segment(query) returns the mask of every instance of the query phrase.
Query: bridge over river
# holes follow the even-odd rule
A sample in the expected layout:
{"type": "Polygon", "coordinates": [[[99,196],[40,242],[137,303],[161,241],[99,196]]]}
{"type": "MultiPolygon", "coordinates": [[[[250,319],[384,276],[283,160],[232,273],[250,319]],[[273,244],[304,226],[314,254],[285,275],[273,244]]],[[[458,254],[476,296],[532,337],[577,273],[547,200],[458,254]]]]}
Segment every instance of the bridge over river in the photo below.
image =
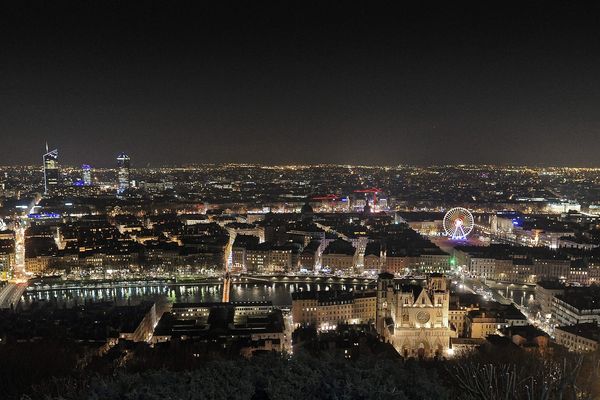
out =
{"type": "Polygon", "coordinates": [[[20,300],[27,287],[26,283],[8,283],[0,289],[0,309],[7,309],[12,307],[16,307],[20,300]]]}

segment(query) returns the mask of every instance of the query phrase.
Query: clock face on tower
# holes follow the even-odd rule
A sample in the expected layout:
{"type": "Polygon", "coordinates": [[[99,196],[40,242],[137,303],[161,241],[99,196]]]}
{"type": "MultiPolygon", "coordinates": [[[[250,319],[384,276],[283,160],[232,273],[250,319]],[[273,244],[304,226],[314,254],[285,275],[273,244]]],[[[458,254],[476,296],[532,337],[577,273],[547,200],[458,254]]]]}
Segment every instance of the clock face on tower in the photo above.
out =
{"type": "Polygon", "coordinates": [[[430,314],[426,311],[419,311],[416,316],[417,321],[420,323],[427,323],[430,319],[430,314]]]}

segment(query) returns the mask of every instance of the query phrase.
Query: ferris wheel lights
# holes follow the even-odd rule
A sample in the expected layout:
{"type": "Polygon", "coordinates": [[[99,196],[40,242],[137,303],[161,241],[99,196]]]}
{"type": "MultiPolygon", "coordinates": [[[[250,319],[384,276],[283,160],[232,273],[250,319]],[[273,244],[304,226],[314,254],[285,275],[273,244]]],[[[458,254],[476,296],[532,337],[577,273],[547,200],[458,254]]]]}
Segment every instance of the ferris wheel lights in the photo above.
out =
{"type": "Polygon", "coordinates": [[[443,221],[443,227],[446,234],[454,240],[464,240],[472,232],[474,225],[474,218],[470,211],[462,207],[456,207],[449,210],[445,215],[443,221]]]}

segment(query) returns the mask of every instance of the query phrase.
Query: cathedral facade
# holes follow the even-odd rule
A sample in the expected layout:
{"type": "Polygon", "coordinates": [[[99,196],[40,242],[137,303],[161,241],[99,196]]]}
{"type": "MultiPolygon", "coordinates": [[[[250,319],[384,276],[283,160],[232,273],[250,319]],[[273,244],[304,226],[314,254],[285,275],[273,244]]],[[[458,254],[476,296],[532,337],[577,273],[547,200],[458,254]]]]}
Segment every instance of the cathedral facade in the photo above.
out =
{"type": "Polygon", "coordinates": [[[395,279],[393,275],[388,273],[381,273],[378,278],[376,328],[378,333],[382,339],[392,344],[402,356],[407,357],[429,358],[436,356],[442,356],[448,349],[453,332],[450,328],[448,319],[450,294],[447,280],[442,274],[432,274],[424,278],[411,278],[395,279]]]}

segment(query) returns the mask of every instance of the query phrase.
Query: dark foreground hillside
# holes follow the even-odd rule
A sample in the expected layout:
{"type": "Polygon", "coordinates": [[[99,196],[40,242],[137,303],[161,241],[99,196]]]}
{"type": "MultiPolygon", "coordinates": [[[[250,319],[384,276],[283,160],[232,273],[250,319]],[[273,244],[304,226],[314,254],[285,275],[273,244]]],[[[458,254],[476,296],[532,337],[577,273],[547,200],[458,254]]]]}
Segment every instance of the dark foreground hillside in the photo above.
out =
{"type": "MultiPolygon", "coordinates": [[[[74,363],[76,359],[66,351],[55,350],[50,346],[36,348],[28,346],[17,359],[1,357],[0,371],[4,378],[0,384],[4,399],[51,399],[56,400],[95,399],[99,400],[152,399],[270,399],[275,400],[294,399],[495,399],[595,399],[600,397],[600,360],[597,353],[582,358],[568,354],[541,355],[524,351],[514,352],[475,353],[468,357],[433,361],[404,360],[383,354],[366,354],[350,359],[326,351],[304,350],[293,356],[272,354],[257,355],[250,359],[210,357],[191,362],[175,351],[158,355],[153,348],[138,353],[138,360],[126,362],[130,350],[125,351],[125,356],[92,360],[82,367],[74,363]]],[[[0,346],[0,356],[6,356],[11,347],[0,346]]]]}

